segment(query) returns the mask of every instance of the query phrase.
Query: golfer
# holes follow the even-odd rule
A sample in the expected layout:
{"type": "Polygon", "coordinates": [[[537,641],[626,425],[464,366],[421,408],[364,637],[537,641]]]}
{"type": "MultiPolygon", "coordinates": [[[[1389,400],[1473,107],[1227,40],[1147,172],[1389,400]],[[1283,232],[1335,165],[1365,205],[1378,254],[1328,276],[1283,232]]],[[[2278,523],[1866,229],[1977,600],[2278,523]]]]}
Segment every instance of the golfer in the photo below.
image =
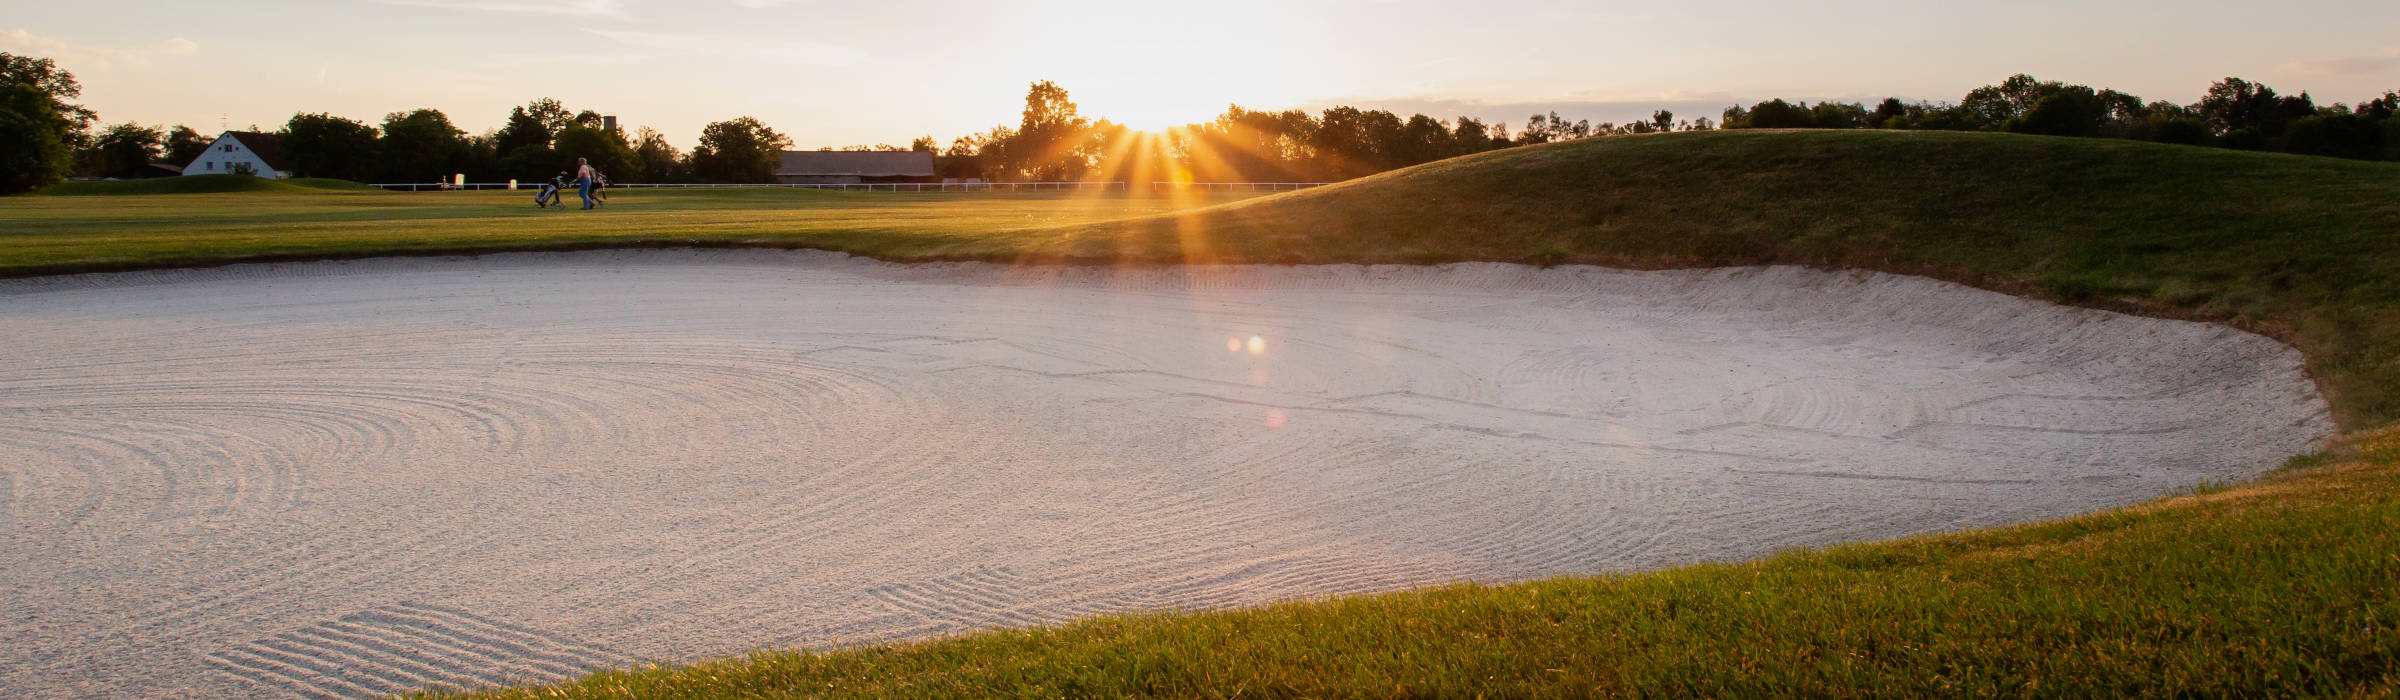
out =
{"type": "Polygon", "coordinates": [[[592,190],[597,176],[595,171],[589,164],[587,158],[578,158],[577,183],[578,191],[583,203],[582,209],[589,210],[594,208],[594,201],[592,197],[592,190]]]}

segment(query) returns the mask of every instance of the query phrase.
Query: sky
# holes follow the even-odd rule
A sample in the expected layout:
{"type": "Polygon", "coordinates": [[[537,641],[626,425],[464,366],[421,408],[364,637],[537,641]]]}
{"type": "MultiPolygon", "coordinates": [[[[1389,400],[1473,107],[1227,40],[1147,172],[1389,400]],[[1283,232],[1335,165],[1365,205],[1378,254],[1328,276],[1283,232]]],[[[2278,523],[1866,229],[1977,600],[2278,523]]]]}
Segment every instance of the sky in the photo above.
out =
{"type": "Polygon", "coordinates": [[[1629,122],[1664,107],[1687,119],[1765,98],[1948,101],[2017,72],[2189,104],[2217,79],[2236,75],[2328,102],[2352,102],[2400,87],[2400,1],[2183,2],[1809,2],[1726,0],[1693,3],[1543,2],[1104,2],[848,0],[217,0],[75,2],[0,0],[0,51],[55,58],[84,83],[83,102],[109,123],[188,124],[203,131],[278,126],[296,112],[326,112],[376,124],[389,112],[432,106],[476,134],[499,127],[511,107],[545,96],[657,129],[687,148],[705,123],[753,115],[807,148],[949,139],[1016,120],[1029,82],[1051,79],[1069,90],[1084,114],[1148,129],[1209,120],[1230,104],[1270,109],[1347,105],[1522,123],[1528,114],[1555,110],[1568,119],[1629,122]]]}

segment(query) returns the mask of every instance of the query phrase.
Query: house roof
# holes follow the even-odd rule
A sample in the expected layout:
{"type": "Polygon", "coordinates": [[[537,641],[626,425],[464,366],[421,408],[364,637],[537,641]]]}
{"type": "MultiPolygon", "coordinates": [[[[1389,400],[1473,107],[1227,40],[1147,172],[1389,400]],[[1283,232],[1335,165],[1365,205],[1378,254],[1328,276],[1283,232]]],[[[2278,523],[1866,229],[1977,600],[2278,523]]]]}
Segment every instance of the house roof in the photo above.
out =
{"type": "Polygon", "coordinates": [[[828,175],[851,175],[867,177],[913,176],[931,177],[936,174],[932,153],[919,151],[784,151],[775,174],[779,176],[828,175]]]}
{"type": "Polygon", "coordinates": [[[224,135],[234,138],[263,161],[272,169],[278,171],[290,170],[280,158],[280,136],[272,133],[237,131],[228,131],[224,135]]]}

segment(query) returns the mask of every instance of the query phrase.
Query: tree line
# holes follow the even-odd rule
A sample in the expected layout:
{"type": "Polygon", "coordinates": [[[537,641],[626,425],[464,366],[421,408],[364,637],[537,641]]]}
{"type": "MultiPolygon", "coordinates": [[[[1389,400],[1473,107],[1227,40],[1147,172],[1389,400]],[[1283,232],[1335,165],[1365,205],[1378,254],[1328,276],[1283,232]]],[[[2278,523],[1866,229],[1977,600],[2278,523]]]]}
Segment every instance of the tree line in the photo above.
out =
{"type": "MultiPolygon", "coordinates": [[[[940,176],[998,181],[1257,182],[1335,181],[1500,148],[1595,137],[1726,128],[1931,129],[2121,138],[2353,158],[2400,160],[2400,91],[2356,103],[2320,106],[2305,92],[2290,96],[2238,77],[2218,81],[2194,104],[2144,100],[2118,91],[2018,76],[1971,90],[1957,104],[1886,99],[1877,104],[1772,100],[1726,108],[1717,119],[1680,120],[1664,109],[1629,124],[1566,120],[1555,112],[1531,115],[1512,133],[1509,123],[1463,116],[1447,120],[1343,105],[1311,112],[1253,110],[1234,105],[1212,120],[1152,133],[1082,114],[1066,89],[1046,80],[1030,84],[1018,122],[955,138],[945,147],[928,134],[906,145],[851,146],[845,150],[912,150],[932,153],[940,176]]],[[[296,113],[277,130],[284,163],[298,176],[381,182],[431,182],[459,172],[483,180],[547,180],[582,157],[620,183],[769,183],[792,139],[750,116],[707,124],[688,154],[648,126],[629,133],[605,125],[600,113],[543,98],[512,108],[500,127],[480,135],[467,133],[436,108],[394,112],[373,124],[324,113],[296,113]]],[[[186,126],[158,127],[129,122],[96,128],[97,114],[73,102],[82,89],[73,76],[48,59],[0,54],[0,193],[27,191],[73,175],[101,177],[153,162],[188,164],[214,139],[186,126]]]]}
{"type": "Polygon", "coordinates": [[[2318,105],[2308,93],[2280,94],[2269,86],[2232,76],[2212,84],[2198,101],[2184,105],[2164,100],[2149,101],[2111,89],[2041,80],[2025,73],[1969,91],[1958,103],[1905,102],[1889,97],[1870,109],[1862,103],[1821,102],[1813,106],[1776,99],[1725,109],[1721,122],[1724,128],[1914,129],[1965,131],[1996,131],[2078,137],[2118,138],[2371,160],[2400,160],[2400,91],[2391,91],[2351,104],[2318,105]]]}

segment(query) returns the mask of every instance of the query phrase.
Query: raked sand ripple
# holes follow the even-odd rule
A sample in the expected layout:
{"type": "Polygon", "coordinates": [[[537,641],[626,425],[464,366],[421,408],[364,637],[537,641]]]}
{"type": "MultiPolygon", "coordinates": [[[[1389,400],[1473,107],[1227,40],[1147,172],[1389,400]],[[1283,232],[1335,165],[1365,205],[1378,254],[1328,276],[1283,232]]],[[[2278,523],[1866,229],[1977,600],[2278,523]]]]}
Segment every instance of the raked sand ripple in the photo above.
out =
{"type": "Polygon", "coordinates": [[[1231,606],[1464,580],[1501,581],[1756,556],[1781,548],[2061,516],[2140,501],[2203,480],[2249,478],[2331,434],[2326,407],[2289,347],[2222,327],[2058,307],[1923,279],[1785,268],[1644,272],[1498,265],[1110,270],[872,263],[824,253],[652,251],[273,265],[0,282],[0,696],[369,695],[422,687],[566,678],[588,669],[782,647],[870,642],[1139,609],[1231,606]]]}

